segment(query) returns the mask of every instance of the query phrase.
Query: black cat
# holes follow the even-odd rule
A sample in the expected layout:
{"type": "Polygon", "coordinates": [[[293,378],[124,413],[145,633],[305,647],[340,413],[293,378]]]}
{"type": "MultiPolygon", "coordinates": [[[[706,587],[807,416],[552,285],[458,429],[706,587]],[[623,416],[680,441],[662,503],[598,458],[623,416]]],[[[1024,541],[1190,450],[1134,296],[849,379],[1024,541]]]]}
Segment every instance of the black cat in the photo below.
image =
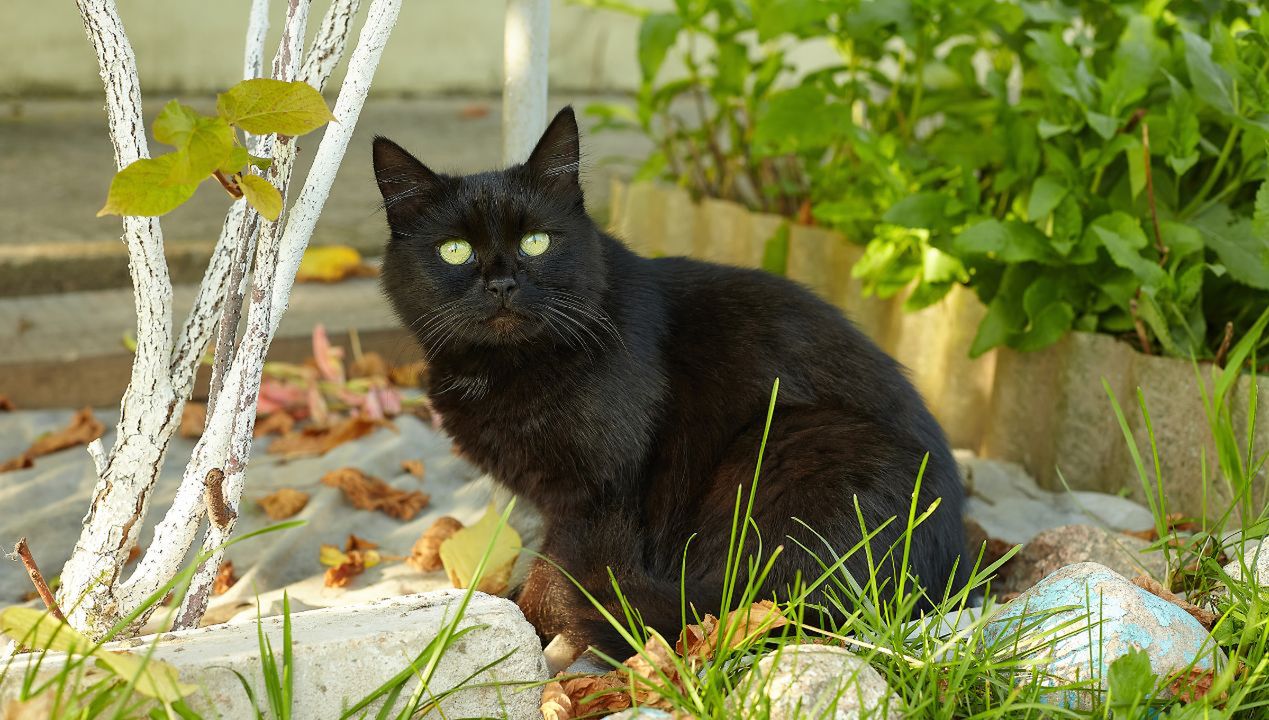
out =
{"type": "MultiPolygon", "coordinates": [[[[555,117],[525,164],[461,177],[434,173],[396,144],[376,137],[373,162],[391,230],[382,273],[383,289],[426,353],[430,397],[451,437],[468,458],[541,511],[546,523],[542,550],[620,618],[624,617],[610,584],[609,569],[645,624],[672,638],[681,626],[680,569],[688,540],[686,599],[700,611],[718,613],[737,488],[751,486],[774,379],[781,382],[753,514],[766,550],[786,546],[764,588],[779,594],[795,581],[820,576],[821,566],[790,537],[826,556],[825,546],[798,519],[844,553],[861,541],[856,499],[869,529],[885,526],[871,543],[878,559],[902,536],[922,458],[930,454],[917,501],[919,512],[941,497],[940,508],[913,533],[911,570],[936,597],[963,572],[962,485],[942,432],[897,364],[832,307],[793,283],[771,274],[679,258],[644,259],[598,228],[586,213],[579,181],[579,141],[574,113],[567,107],[555,117]]],[[[574,647],[594,646],[619,658],[631,651],[567,579],[539,560],[517,598],[522,609],[544,638],[563,632],[574,647]]],[[[868,578],[866,554],[857,551],[844,566],[857,578],[868,578]]],[[[880,570],[888,578],[894,564],[883,560],[880,570]]]]}

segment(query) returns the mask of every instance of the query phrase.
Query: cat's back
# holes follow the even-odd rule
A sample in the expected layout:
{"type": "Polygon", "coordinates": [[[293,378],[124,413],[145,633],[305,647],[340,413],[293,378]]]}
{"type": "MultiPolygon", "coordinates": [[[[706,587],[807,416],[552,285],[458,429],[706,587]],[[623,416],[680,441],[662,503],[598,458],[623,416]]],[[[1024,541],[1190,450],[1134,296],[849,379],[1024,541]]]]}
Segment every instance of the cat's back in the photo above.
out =
{"type": "Polygon", "coordinates": [[[747,384],[760,393],[769,392],[771,379],[781,378],[781,399],[813,401],[830,397],[871,405],[893,405],[917,399],[898,364],[857,328],[842,312],[804,287],[788,279],[760,270],[728,266],[680,257],[645,259],[660,288],[666,314],[666,348],[670,368],[693,376],[694,383],[704,379],[730,385],[733,392],[741,392],[747,384]]]}

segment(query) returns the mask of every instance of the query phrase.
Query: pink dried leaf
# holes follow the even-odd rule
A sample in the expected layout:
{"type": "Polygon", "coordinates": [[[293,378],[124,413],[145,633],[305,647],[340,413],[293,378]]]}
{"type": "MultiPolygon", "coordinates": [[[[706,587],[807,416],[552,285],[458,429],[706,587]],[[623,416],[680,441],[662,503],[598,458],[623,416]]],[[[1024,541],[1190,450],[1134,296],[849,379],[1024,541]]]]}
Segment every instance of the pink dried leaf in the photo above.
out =
{"type": "Polygon", "coordinates": [[[314,328],[312,336],[313,356],[321,377],[326,380],[342,384],[345,380],[344,368],[342,364],[343,348],[333,347],[330,343],[323,325],[319,323],[314,328]]]}

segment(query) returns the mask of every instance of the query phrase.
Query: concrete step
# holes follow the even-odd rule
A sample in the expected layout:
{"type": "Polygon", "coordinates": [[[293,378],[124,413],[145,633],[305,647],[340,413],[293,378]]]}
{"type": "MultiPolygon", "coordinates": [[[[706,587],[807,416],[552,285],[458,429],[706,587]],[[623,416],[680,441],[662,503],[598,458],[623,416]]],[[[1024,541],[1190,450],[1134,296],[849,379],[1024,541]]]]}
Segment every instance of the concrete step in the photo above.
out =
{"type": "MultiPolygon", "coordinates": [[[[124,335],[136,335],[136,318],[131,290],[122,288],[19,297],[0,298],[0,395],[6,395],[20,408],[116,405],[127,387],[133,355],[124,344],[124,335]]],[[[324,324],[334,342],[347,346],[349,330],[356,330],[364,350],[378,352],[395,365],[411,362],[421,357],[413,341],[401,327],[373,277],[328,284],[297,283],[270,352],[270,359],[297,362],[311,355],[311,333],[315,324],[324,324]]],[[[180,327],[198,289],[195,285],[176,285],[173,291],[174,327],[180,327]]],[[[205,393],[208,371],[204,366],[195,396],[205,393]]]]}

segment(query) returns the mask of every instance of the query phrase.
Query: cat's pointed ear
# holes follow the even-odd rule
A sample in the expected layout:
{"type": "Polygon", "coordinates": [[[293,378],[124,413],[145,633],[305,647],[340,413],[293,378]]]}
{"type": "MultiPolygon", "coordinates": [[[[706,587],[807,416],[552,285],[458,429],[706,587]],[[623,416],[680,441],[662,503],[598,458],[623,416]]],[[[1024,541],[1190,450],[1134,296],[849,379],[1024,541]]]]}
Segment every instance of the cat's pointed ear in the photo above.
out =
{"type": "Polygon", "coordinates": [[[440,185],[440,178],[405,149],[385,137],[376,136],[373,143],[373,163],[377,183],[383,197],[384,205],[390,220],[416,209],[426,196],[440,185]]]}
{"type": "Polygon", "coordinates": [[[574,112],[571,106],[565,106],[553,119],[532,152],[527,162],[530,173],[534,178],[551,186],[563,189],[579,188],[580,151],[578,129],[574,112]]]}

